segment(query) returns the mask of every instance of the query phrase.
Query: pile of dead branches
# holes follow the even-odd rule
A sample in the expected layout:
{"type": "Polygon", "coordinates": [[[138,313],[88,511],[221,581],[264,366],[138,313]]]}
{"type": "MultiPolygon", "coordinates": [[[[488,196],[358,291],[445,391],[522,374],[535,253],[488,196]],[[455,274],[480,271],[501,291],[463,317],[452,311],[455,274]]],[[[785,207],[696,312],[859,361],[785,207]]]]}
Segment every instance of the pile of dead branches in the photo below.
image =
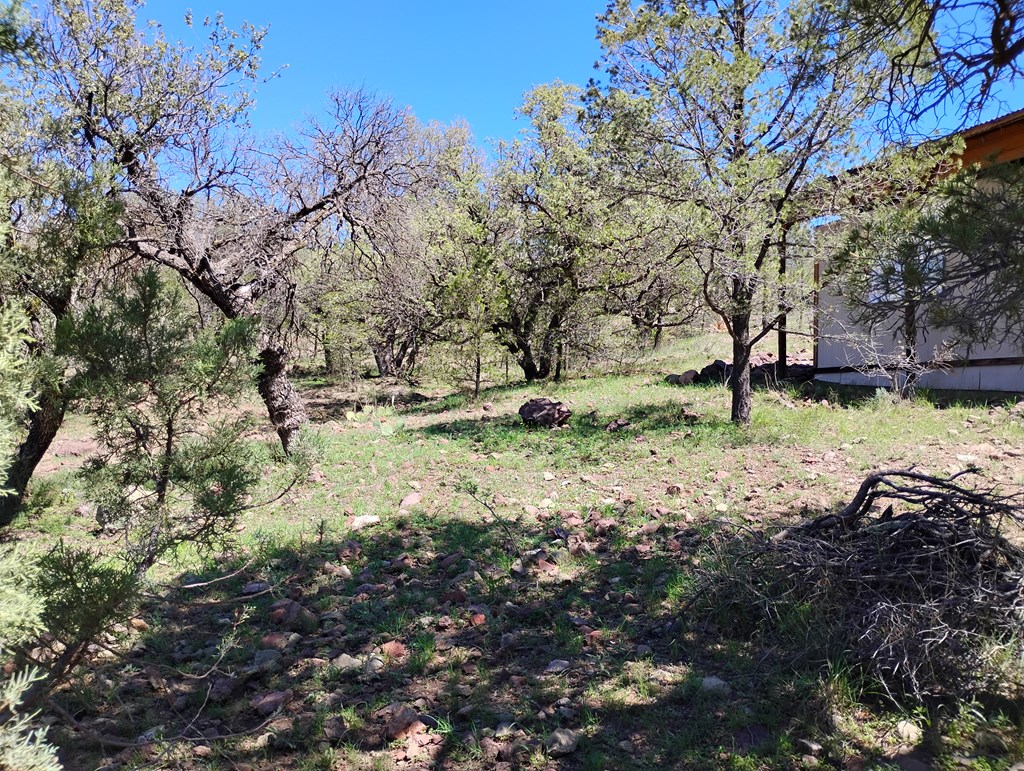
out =
{"type": "Polygon", "coordinates": [[[846,508],[772,535],[749,533],[719,541],[717,558],[703,572],[704,601],[727,605],[733,617],[754,620],[761,631],[801,636],[809,644],[804,653],[833,655],[836,649],[898,700],[964,697],[1004,684],[1011,668],[1020,666],[1024,625],[1024,551],[1019,530],[1024,518],[1024,493],[1002,494],[992,488],[966,487],[961,480],[971,470],[943,479],[906,469],[871,474],[846,508]]]}

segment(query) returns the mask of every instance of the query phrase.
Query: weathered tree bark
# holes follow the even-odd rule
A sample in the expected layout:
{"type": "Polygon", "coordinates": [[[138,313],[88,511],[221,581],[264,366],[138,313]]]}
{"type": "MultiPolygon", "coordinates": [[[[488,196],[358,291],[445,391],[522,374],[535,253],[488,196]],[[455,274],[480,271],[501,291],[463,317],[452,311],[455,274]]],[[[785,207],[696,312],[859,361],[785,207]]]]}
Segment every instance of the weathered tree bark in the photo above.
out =
{"type": "Polygon", "coordinates": [[[552,364],[550,356],[544,355],[536,356],[531,347],[527,346],[518,351],[517,362],[522,370],[524,375],[524,379],[528,382],[545,379],[551,374],[552,364]]]}
{"type": "Polygon", "coordinates": [[[401,378],[409,376],[414,368],[418,349],[417,341],[413,339],[386,338],[371,340],[369,344],[377,366],[378,372],[381,377],[390,377],[401,378]]]}
{"type": "Polygon", "coordinates": [[[475,354],[474,381],[474,397],[479,397],[481,389],[482,365],[482,358],[478,339],[475,354]]]}
{"type": "Polygon", "coordinates": [[[731,321],[733,329],[733,369],[731,379],[732,391],[731,422],[741,425],[749,425],[752,417],[752,398],[750,368],[751,347],[750,342],[750,311],[741,311],[733,314],[731,321]]]}
{"type": "Polygon", "coordinates": [[[269,416],[277,432],[286,453],[290,452],[291,443],[301,428],[308,420],[302,399],[288,378],[286,369],[287,353],[282,347],[268,346],[259,353],[258,360],[263,367],[257,379],[258,390],[267,407],[269,416]]]}
{"type": "Polygon", "coordinates": [[[788,344],[787,314],[788,302],[785,282],[787,270],[787,260],[785,234],[779,247],[779,299],[778,308],[779,314],[777,326],[777,353],[776,378],[783,379],[787,376],[788,344]]]}
{"type": "Polygon", "coordinates": [[[28,415],[29,430],[21,444],[8,471],[4,486],[12,494],[0,497],[0,528],[11,524],[24,501],[27,488],[37,466],[47,451],[63,422],[67,405],[64,396],[58,391],[50,389],[36,397],[39,406],[28,415]]]}

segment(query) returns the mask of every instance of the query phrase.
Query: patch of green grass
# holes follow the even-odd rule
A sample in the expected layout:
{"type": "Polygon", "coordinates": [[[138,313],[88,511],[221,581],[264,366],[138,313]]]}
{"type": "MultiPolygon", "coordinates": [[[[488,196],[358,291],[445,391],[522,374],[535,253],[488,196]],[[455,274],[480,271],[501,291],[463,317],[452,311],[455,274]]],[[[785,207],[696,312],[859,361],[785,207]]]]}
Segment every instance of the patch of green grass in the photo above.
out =
{"type": "Polygon", "coordinates": [[[414,637],[410,643],[411,653],[408,664],[408,668],[411,673],[416,675],[424,673],[436,653],[437,643],[435,635],[427,631],[414,637]]]}

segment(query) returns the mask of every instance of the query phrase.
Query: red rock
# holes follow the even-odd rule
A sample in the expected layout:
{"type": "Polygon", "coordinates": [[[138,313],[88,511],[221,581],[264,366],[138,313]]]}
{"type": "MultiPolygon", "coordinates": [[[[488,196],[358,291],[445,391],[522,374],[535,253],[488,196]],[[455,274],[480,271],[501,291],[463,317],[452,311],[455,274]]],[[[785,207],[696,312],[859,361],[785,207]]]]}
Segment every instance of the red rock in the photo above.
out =
{"type": "Polygon", "coordinates": [[[440,561],[439,566],[442,570],[447,570],[455,565],[459,562],[464,559],[465,554],[461,551],[457,551],[445,557],[440,561]]]}
{"type": "Polygon", "coordinates": [[[389,740],[401,740],[428,730],[426,726],[420,719],[417,712],[409,707],[402,707],[393,714],[385,729],[385,734],[389,740]]]}
{"type": "Polygon", "coordinates": [[[422,493],[415,491],[404,497],[400,504],[400,508],[406,508],[418,505],[422,500],[422,493]]]}
{"type": "Polygon", "coordinates": [[[292,689],[288,689],[284,691],[273,692],[260,696],[254,697],[250,703],[253,708],[262,715],[269,716],[290,702],[294,695],[292,689]]]}
{"type": "Polygon", "coordinates": [[[398,641],[390,641],[381,645],[381,649],[384,654],[392,658],[400,658],[406,654],[407,650],[406,646],[402,643],[398,641]]]}
{"type": "Polygon", "coordinates": [[[288,646],[289,636],[281,632],[272,632],[264,635],[261,639],[261,643],[264,649],[272,649],[283,650],[288,646]]]}

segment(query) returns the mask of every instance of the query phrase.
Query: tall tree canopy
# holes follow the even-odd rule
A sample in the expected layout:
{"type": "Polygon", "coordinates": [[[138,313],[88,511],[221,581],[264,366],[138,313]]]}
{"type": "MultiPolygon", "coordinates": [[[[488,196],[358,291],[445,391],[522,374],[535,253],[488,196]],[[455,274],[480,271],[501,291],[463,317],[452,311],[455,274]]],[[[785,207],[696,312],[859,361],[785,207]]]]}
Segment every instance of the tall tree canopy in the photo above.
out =
{"type": "Polygon", "coordinates": [[[119,237],[110,245],[136,257],[173,268],[191,288],[230,319],[243,318],[258,322],[258,388],[286,450],[305,418],[303,403],[287,378],[287,329],[294,311],[295,273],[302,252],[326,222],[354,217],[409,184],[416,172],[404,150],[413,119],[372,94],[339,91],[331,96],[325,118],[307,123],[295,139],[256,144],[246,132],[253,87],[258,79],[263,31],[247,25],[239,31],[227,29],[219,18],[203,23],[209,41],[200,51],[166,41],[158,29],[137,29],[137,0],[54,0],[44,8],[35,32],[39,65],[16,73],[36,124],[57,126],[60,142],[40,143],[38,151],[63,166],[110,175],[109,194],[123,206],[119,237]]]}
{"type": "Polygon", "coordinates": [[[678,212],[677,242],[700,273],[704,300],[725,324],[733,343],[732,420],[744,424],[751,420],[749,362],[753,346],[778,326],[808,292],[792,285],[781,271],[786,255],[807,253],[806,226],[815,218],[841,215],[857,207],[877,191],[900,186],[895,179],[908,169],[879,162],[870,141],[872,110],[886,94],[890,69],[884,52],[864,46],[858,31],[837,25],[833,8],[802,0],[716,0],[635,2],[616,0],[599,22],[607,84],[590,89],[595,118],[619,145],[615,159],[633,194],[656,195],[678,212]],[[769,303],[779,310],[763,319],[759,310],[769,303]]]}

